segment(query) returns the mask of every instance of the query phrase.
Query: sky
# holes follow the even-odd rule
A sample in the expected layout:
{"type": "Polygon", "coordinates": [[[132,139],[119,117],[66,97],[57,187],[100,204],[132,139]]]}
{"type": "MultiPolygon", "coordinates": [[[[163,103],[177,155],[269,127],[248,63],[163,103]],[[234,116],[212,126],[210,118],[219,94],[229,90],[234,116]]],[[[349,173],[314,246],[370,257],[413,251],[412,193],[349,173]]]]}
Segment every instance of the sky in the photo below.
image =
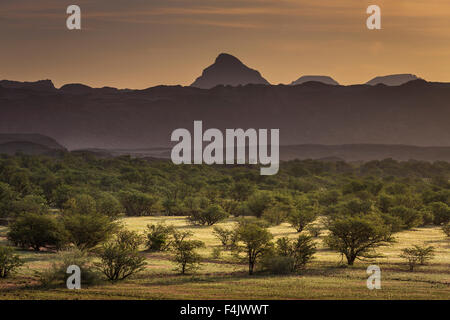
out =
{"type": "Polygon", "coordinates": [[[344,85],[366,82],[375,76],[398,73],[412,73],[430,81],[450,82],[450,0],[201,0],[0,0],[0,79],[27,81],[51,79],[57,87],[70,83],[82,83],[95,87],[107,86],[139,89],[157,85],[190,85],[215,58],[221,52],[233,54],[249,67],[256,69],[272,84],[289,83],[304,75],[328,75],[344,85]],[[67,30],[66,25],[66,8],[72,4],[80,5],[82,15],[82,30],[67,30]],[[380,5],[382,17],[382,30],[368,30],[366,26],[367,8],[371,4],[380,5]]]}

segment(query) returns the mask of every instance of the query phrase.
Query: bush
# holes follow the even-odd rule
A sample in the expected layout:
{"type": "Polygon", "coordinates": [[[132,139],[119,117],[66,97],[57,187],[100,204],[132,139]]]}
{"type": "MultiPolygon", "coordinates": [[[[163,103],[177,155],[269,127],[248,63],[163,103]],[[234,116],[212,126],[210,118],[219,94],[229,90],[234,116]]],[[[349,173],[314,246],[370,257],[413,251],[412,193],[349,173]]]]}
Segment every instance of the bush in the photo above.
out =
{"type": "Polygon", "coordinates": [[[171,235],[176,229],[172,226],[167,226],[161,223],[159,224],[147,225],[146,242],[147,249],[150,251],[165,251],[169,249],[171,235]]]}
{"type": "Polygon", "coordinates": [[[229,216],[220,206],[216,205],[212,205],[207,208],[203,210],[199,210],[191,213],[188,219],[192,224],[197,225],[206,225],[210,226],[214,224],[223,220],[229,216]]]}
{"type": "Polygon", "coordinates": [[[272,235],[262,223],[257,221],[244,219],[240,221],[235,231],[237,235],[238,239],[244,243],[244,249],[246,253],[247,257],[249,274],[252,275],[254,271],[254,268],[258,260],[266,253],[271,250],[272,246],[271,240],[273,237],[272,235]]]}
{"type": "Polygon", "coordinates": [[[258,191],[251,195],[246,202],[248,210],[254,215],[257,217],[261,217],[265,210],[269,208],[273,203],[273,198],[271,193],[267,191],[258,191]]]}
{"type": "Polygon", "coordinates": [[[85,286],[94,285],[101,282],[101,276],[99,272],[91,267],[92,264],[91,259],[86,253],[76,249],[73,250],[59,253],[59,256],[55,259],[58,260],[52,263],[51,267],[41,272],[37,272],[40,284],[44,287],[60,286],[64,287],[66,286],[66,282],[70,274],[67,274],[67,268],[72,265],[75,265],[79,267],[81,271],[81,284],[85,286]]]}
{"type": "Polygon", "coordinates": [[[261,269],[270,273],[271,274],[283,275],[287,274],[292,273],[294,263],[294,259],[290,256],[286,256],[272,255],[268,254],[263,256],[261,260],[261,269]]]}
{"type": "Polygon", "coordinates": [[[154,208],[158,202],[157,198],[147,194],[141,192],[135,191],[123,191],[119,193],[119,198],[121,203],[125,210],[126,215],[131,216],[146,216],[150,215],[155,212],[154,208]]]}
{"type": "Polygon", "coordinates": [[[442,228],[443,232],[448,236],[446,237],[450,237],[450,223],[446,223],[448,224],[442,226],[442,228]]]}
{"type": "Polygon", "coordinates": [[[140,254],[135,246],[135,242],[130,240],[129,236],[123,237],[119,234],[114,241],[104,244],[101,250],[98,251],[98,256],[101,261],[95,264],[95,267],[105,275],[109,281],[114,282],[125,279],[134,274],[143,271],[146,265],[145,257],[140,254]]]}
{"type": "Polygon", "coordinates": [[[15,201],[18,197],[18,195],[9,184],[1,182],[0,183],[0,218],[5,218],[11,215],[13,212],[14,205],[15,201]]]}
{"type": "Polygon", "coordinates": [[[12,274],[13,273],[22,265],[23,265],[23,261],[20,259],[18,255],[14,254],[14,250],[13,249],[8,247],[0,246],[0,278],[5,278],[12,274]]]}
{"type": "Polygon", "coordinates": [[[289,214],[288,220],[291,224],[293,228],[295,228],[298,232],[302,232],[307,225],[315,220],[318,214],[318,210],[316,206],[306,199],[298,199],[295,204],[295,209],[289,214]]]}
{"type": "Polygon", "coordinates": [[[204,243],[202,241],[192,240],[186,240],[193,235],[191,232],[181,232],[177,231],[172,234],[174,239],[172,245],[172,249],[175,254],[174,258],[174,262],[178,265],[177,269],[182,275],[189,271],[196,270],[199,266],[201,259],[201,257],[195,250],[199,248],[204,247],[204,243]]]}
{"type": "Polygon", "coordinates": [[[136,232],[135,231],[125,230],[120,230],[116,235],[116,240],[118,244],[129,249],[138,251],[140,246],[144,243],[144,237],[136,232]]]}
{"type": "Polygon", "coordinates": [[[67,231],[69,236],[69,241],[75,245],[79,250],[89,250],[106,241],[118,230],[118,225],[112,221],[109,217],[99,214],[64,214],[62,219],[64,227],[67,231]]]}
{"type": "Polygon", "coordinates": [[[28,195],[23,198],[14,202],[13,207],[14,205],[13,211],[18,215],[31,212],[42,214],[45,214],[49,212],[49,208],[48,208],[46,200],[43,197],[35,195],[28,195]]]}
{"type": "Polygon", "coordinates": [[[293,211],[293,207],[288,204],[278,203],[270,207],[265,210],[262,216],[263,219],[267,221],[270,225],[275,226],[279,225],[287,219],[293,211]]]}
{"type": "Polygon", "coordinates": [[[212,259],[220,259],[220,258],[222,254],[221,248],[220,247],[216,247],[212,249],[211,256],[212,259]]]}
{"type": "Polygon", "coordinates": [[[281,238],[277,240],[276,247],[276,251],[278,255],[286,257],[290,257],[292,260],[292,265],[291,272],[297,272],[304,268],[307,263],[311,260],[316,252],[316,248],[311,236],[300,235],[297,239],[293,240],[286,237],[281,238]]]}
{"type": "Polygon", "coordinates": [[[320,236],[322,229],[319,225],[315,225],[311,224],[306,227],[306,229],[312,237],[316,238],[320,236]]]}
{"type": "Polygon", "coordinates": [[[402,250],[402,254],[399,256],[407,260],[410,270],[411,271],[415,270],[414,269],[418,264],[423,265],[434,257],[434,247],[430,246],[428,247],[415,245],[414,247],[410,248],[406,248],[402,250]]]}
{"type": "Polygon", "coordinates": [[[397,217],[402,220],[403,228],[408,229],[419,226],[419,225],[423,224],[423,220],[421,212],[418,211],[414,209],[405,207],[406,206],[397,206],[390,209],[389,212],[392,216],[397,217]]]}
{"type": "Polygon", "coordinates": [[[214,227],[213,232],[213,233],[216,237],[221,243],[225,250],[232,250],[236,245],[237,240],[237,235],[235,231],[219,227],[214,227]]]}
{"type": "Polygon", "coordinates": [[[71,214],[92,214],[96,213],[96,203],[95,199],[91,196],[86,194],[81,194],[69,199],[64,205],[64,213],[71,214]]]}
{"type": "Polygon", "coordinates": [[[27,213],[19,216],[9,227],[9,231],[7,236],[10,241],[17,246],[27,249],[31,247],[38,252],[43,247],[53,247],[58,250],[67,244],[68,238],[67,232],[63,227],[61,223],[53,217],[49,215],[41,215],[33,213],[27,213]]]}
{"type": "Polygon", "coordinates": [[[108,216],[112,218],[116,218],[123,212],[123,208],[120,203],[118,199],[111,194],[106,192],[102,192],[98,197],[96,203],[96,209],[97,213],[102,214],[108,216]]]}
{"type": "Polygon", "coordinates": [[[433,221],[435,225],[441,225],[450,222],[450,208],[446,203],[440,202],[434,202],[429,205],[430,210],[433,212],[434,217],[434,221],[433,221]]]}

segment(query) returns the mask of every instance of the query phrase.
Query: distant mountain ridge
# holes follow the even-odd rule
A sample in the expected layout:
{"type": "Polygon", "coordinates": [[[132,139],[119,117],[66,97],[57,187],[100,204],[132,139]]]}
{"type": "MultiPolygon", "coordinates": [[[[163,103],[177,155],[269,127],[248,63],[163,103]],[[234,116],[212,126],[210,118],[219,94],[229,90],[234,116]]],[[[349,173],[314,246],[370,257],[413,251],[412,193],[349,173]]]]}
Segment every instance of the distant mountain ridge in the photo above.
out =
{"type": "Polygon", "coordinates": [[[0,80],[0,86],[6,88],[16,88],[29,89],[45,91],[53,91],[57,90],[51,80],[40,80],[33,82],[23,82],[7,80],[0,80]]]}
{"type": "Polygon", "coordinates": [[[370,85],[374,85],[383,84],[389,86],[398,86],[406,83],[412,81],[421,79],[416,76],[417,75],[409,74],[392,74],[394,75],[380,76],[376,77],[366,83],[366,84],[370,85]]]}
{"type": "Polygon", "coordinates": [[[319,82],[330,85],[339,85],[339,83],[332,78],[328,76],[327,76],[306,75],[301,77],[295,81],[292,82],[291,85],[297,85],[312,81],[317,82],[319,82]]]}
{"type": "Polygon", "coordinates": [[[39,154],[51,154],[57,151],[67,151],[66,148],[61,145],[54,139],[47,136],[42,135],[38,134],[0,134],[0,154],[8,154],[12,155],[18,152],[34,155],[39,154]]]}
{"type": "Polygon", "coordinates": [[[216,58],[215,63],[204,69],[202,75],[195,80],[190,86],[194,87],[206,89],[212,88],[218,85],[229,85],[234,86],[252,84],[262,84],[269,85],[268,81],[262,77],[258,71],[250,68],[245,65],[237,58],[229,54],[222,53],[216,58]]]}
{"type": "Polygon", "coordinates": [[[50,137],[40,134],[24,133],[14,134],[10,134],[0,133],[0,144],[15,142],[28,142],[32,143],[39,144],[48,148],[52,149],[65,150],[65,147],[60,144],[54,139],[50,137]]]}
{"type": "MultiPolygon", "coordinates": [[[[302,144],[304,145],[284,145],[280,146],[280,160],[284,161],[297,159],[301,160],[310,159],[328,161],[348,161],[352,162],[359,161],[367,161],[389,159],[389,158],[400,161],[407,161],[412,160],[433,162],[434,161],[450,161],[450,147],[422,147],[407,145],[389,145],[367,144],[327,145],[302,144]]],[[[113,157],[127,155],[140,158],[170,159],[171,148],[149,148],[147,149],[89,149],[75,150],[78,152],[86,152],[105,157],[113,157]]],[[[224,154],[227,152],[224,148],[224,154]]]]}
{"type": "Polygon", "coordinates": [[[339,144],[395,144],[429,146],[448,146],[450,141],[450,127],[447,122],[450,117],[450,83],[431,83],[419,79],[396,87],[363,85],[335,86],[314,82],[294,86],[280,85],[250,85],[234,87],[219,86],[206,90],[193,87],[161,86],[140,90],[116,90],[109,88],[89,89],[87,94],[75,94],[69,90],[40,91],[0,87],[0,132],[7,133],[35,132],[52,137],[70,149],[89,148],[143,148],[171,145],[170,138],[172,131],[178,128],[192,129],[194,120],[202,120],[205,128],[279,128],[281,145],[316,144],[334,145],[339,144]]]}

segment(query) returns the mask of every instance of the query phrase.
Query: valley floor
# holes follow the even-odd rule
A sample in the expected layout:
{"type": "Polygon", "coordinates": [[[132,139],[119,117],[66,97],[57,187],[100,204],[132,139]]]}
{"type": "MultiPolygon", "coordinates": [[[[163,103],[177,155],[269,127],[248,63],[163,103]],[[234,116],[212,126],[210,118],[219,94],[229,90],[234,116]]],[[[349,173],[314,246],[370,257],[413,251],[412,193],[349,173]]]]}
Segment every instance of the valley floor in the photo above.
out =
{"type": "MultiPolygon", "coordinates": [[[[184,276],[178,275],[171,260],[171,253],[145,253],[148,265],[145,271],[129,279],[115,284],[106,283],[77,290],[69,290],[64,288],[44,289],[40,288],[36,279],[35,271],[47,269],[58,254],[45,252],[17,251],[26,262],[17,274],[7,279],[0,279],[0,300],[7,299],[450,299],[450,241],[438,227],[419,228],[396,234],[397,242],[388,247],[383,247],[378,251],[385,256],[374,261],[356,262],[353,267],[342,267],[340,255],[325,248],[322,242],[324,235],[316,239],[318,250],[315,260],[299,275],[277,276],[262,274],[247,276],[247,266],[235,261],[228,252],[219,259],[211,257],[213,248],[219,246],[219,242],[212,234],[212,227],[192,227],[184,217],[139,217],[137,218],[124,218],[123,222],[129,229],[143,231],[147,224],[163,221],[182,229],[188,229],[194,232],[194,238],[205,242],[207,247],[199,251],[204,259],[202,266],[196,273],[184,276]],[[408,266],[399,257],[401,250],[416,244],[434,245],[436,256],[428,265],[419,267],[413,272],[408,271],[408,266]],[[366,269],[370,264],[377,264],[381,269],[382,282],[380,290],[369,290],[366,285],[367,276],[366,269]]],[[[294,237],[298,234],[286,223],[270,229],[275,237],[285,236],[294,237]]],[[[0,227],[0,244],[6,244],[6,227],[0,227]]],[[[233,225],[234,220],[230,219],[219,226],[233,225]]]]}

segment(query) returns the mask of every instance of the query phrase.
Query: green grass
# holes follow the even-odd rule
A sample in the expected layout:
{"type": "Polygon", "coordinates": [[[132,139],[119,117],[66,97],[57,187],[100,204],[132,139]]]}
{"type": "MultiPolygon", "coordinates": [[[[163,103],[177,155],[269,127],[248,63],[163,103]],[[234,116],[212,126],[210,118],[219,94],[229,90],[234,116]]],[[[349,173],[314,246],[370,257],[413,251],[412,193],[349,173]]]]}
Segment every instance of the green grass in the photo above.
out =
{"type": "MultiPolygon", "coordinates": [[[[194,238],[205,242],[206,246],[199,251],[204,259],[200,269],[194,274],[183,276],[177,274],[171,261],[171,253],[145,253],[148,265],[145,271],[125,281],[113,284],[107,282],[77,291],[71,291],[65,288],[55,289],[43,289],[38,287],[34,271],[46,269],[56,257],[56,253],[17,251],[27,262],[16,275],[8,279],[0,280],[0,299],[450,299],[450,242],[439,227],[418,228],[400,233],[396,235],[397,243],[379,250],[384,256],[374,261],[358,262],[352,267],[342,267],[340,255],[323,247],[323,233],[316,241],[319,249],[315,259],[302,274],[286,276],[257,275],[251,276],[246,275],[247,266],[238,262],[225,252],[219,261],[211,257],[212,248],[221,244],[212,234],[213,227],[196,227],[189,225],[184,217],[140,217],[122,219],[127,228],[138,231],[143,231],[147,224],[164,221],[184,230],[191,230],[194,234],[194,238]],[[415,244],[426,244],[436,247],[436,256],[428,265],[418,267],[416,271],[410,272],[404,262],[399,257],[402,249],[415,244]],[[367,275],[366,269],[369,264],[378,264],[382,272],[382,290],[368,290],[366,286],[367,275]]],[[[294,237],[298,234],[287,223],[270,229],[275,237],[287,236],[294,237]]],[[[5,244],[6,227],[0,227],[0,243],[5,244]]],[[[219,226],[232,226],[235,222],[230,218],[219,226]]]]}

